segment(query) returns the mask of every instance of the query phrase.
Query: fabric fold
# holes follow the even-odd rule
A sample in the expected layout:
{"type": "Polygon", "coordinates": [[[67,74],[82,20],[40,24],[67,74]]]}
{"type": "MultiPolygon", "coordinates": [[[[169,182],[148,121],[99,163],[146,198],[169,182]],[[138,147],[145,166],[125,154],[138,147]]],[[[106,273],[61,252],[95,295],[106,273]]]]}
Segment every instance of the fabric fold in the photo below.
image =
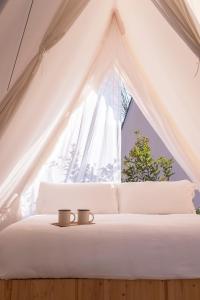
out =
{"type": "Polygon", "coordinates": [[[191,13],[187,3],[187,0],[151,0],[161,13],[166,19],[173,28],[182,38],[198,58],[200,59],[200,31],[199,33],[200,27],[198,30],[197,25],[195,21],[195,16],[191,13]]]}
{"type": "Polygon", "coordinates": [[[22,73],[18,79],[8,92],[4,98],[0,103],[0,138],[8,125],[13,115],[16,111],[20,105],[22,100],[23,95],[34,77],[41,63],[43,54],[56,44],[70,28],[83,10],[89,1],[90,0],[63,0],[50,25],[40,45],[38,53],[34,56],[22,73]]]}

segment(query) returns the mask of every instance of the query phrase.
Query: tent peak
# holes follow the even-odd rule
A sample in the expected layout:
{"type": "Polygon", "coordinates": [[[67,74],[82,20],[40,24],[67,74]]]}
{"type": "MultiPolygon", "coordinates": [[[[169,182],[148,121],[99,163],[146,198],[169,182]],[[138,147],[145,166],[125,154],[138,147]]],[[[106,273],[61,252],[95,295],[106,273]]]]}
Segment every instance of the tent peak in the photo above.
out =
{"type": "Polygon", "coordinates": [[[116,8],[114,8],[112,15],[112,20],[115,19],[116,21],[121,34],[124,35],[125,33],[125,27],[120,15],[119,10],[116,8]]]}

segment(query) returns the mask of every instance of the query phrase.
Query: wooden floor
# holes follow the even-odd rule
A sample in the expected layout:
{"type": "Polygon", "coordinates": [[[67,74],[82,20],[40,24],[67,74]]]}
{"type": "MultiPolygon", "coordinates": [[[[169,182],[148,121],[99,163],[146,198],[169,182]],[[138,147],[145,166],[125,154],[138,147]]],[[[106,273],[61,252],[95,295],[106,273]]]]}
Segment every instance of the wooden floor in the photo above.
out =
{"type": "Polygon", "coordinates": [[[173,280],[169,281],[151,280],[111,280],[89,279],[34,279],[32,280],[0,280],[0,300],[200,300],[200,279],[194,280],[173,280]]]}

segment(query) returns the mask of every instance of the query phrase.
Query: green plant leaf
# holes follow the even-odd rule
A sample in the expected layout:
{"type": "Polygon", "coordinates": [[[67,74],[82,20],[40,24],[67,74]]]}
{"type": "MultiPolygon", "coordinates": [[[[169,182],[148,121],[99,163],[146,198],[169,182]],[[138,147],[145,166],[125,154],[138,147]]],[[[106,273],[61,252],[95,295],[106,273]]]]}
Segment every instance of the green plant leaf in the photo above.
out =
{"type": "Polygon", "coordinates": [[[124,167],[122,171],[122,182],[155,181],[168,181],[172,175],[174,175],[173,169],[173,165],[174,161],[173,159],[162,156],[156,159],[153,158],[149,139],[141,134],[139,130],[135,131],[136,139],[135,143],[133,147],[127,156],[125,156],[123,163],[124,167]]]}

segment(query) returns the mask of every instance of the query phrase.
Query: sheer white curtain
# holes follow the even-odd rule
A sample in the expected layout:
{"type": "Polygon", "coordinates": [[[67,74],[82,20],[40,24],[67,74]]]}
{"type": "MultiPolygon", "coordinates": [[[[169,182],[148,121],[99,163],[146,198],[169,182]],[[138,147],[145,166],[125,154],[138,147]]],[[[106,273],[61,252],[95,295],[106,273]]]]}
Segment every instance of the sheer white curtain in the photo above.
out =
{"type": "Polygon", "coordinates": [[[120,80],[118,76],[114,71],[110,71],[108,75],[104,79],[100,87],[97,91],[91,90],[87,97],[76,111],[71,116],[69,123],[56,148],[44,169],[42,179],[47,181],[56,182],[90,182],[113,181],[120,181],[121,175],[121,126],[120,119],[121,91],[120,80]]]}
{"type": "Polygon", "coordinates": [[[104,3],[95,0],[90,1],[82,13],[61,40],[44,55],[41,64],[29,86],[21,100],[21,104],[16,113],[9,124],[0,140],[1,155],[0,156],[0,206],[2,207],[12,196],[15,193],[21,194],[23,189],[35,172],[35,168],[40,168],[41,162],[41,157],[46,157],[46,150],[50,148],[49,144],[52,144],[55,137],[61,131],[60,127],[64,126],[67,117],[73,110],[85,82],[88,78],[89,70],[99,50],[99,46],[110,21],[111,11],[113,4],[113,0],[109,0],[104,3]],[[93,19],[90,18],[98,5],[99,9],[99,14],[93,19]],[[83,27],[87,34],[82,34],[83,27]]]}
{"type": "Polygon", "coordinates": [[[99,88],[95,89],[84,87],[88,91],[83,91],[83,95],[87,95],[78,108],[72,113],[67,126],[57,142],[55,146],[54,150],[42,168],[33,184],[23,193],[21,206],[23,215],[27,215],[34,211],[35,207],[35,202],[40,182],[42,181],[58,183],[63,182],[121,182],[121,126],[122,96],[122,89],[124,89],[124,84],[116,70],[111,69],[104,76],[99,88]]]}

